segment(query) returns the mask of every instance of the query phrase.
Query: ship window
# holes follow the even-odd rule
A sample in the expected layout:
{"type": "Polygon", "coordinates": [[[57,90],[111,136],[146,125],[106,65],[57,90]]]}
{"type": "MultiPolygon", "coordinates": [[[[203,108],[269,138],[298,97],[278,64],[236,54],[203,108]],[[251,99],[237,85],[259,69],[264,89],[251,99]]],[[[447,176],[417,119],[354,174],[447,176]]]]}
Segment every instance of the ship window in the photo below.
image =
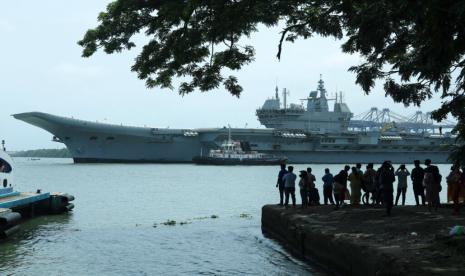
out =
{"type": "Polygon", "coordinates": [[[88,139],[91,140],[96,140],[99,138],[95,136],[92,136],[88,139]]]}
{"type": "Polygon", "coordinates": [[[0,172],[3,173],[10,173],[12,170],[12,168],[10,164],[4,160],[0,158],[0,172]]]}
{"type": "Polygon", "coordinates": [[[115,138],[111,136],[110,136],[105,139],[107,140],[115,140],[115,138]]]}

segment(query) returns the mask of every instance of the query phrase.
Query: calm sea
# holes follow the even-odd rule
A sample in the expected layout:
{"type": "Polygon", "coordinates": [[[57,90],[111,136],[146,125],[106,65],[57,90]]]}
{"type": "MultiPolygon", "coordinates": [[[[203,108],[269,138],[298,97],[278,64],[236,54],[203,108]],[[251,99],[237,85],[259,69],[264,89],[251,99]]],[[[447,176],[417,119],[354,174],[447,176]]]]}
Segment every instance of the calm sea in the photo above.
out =
{"type": "MultiPolygon", "coordinates": [[[[33,161],[23,158],[16,158],[14,187],[20,191],[58,191],[75,195],[75,210],[69,215],[39,217],[22,224],[20,232],[11,238],[0,243],[0,275],[216,275],[326,275],[320,269],[312,267],[289,255],[278,243],[262,236],[260,225],[260,214],[263,204],[278,203],[278,195],[275,185],[278,168],[265,166],[245,167],[219,167],[188,165],[166,165],[150,164],[136,165],[114,164],[72,164],[71,159],[44,159],[33,161]],[[177,222],[174,226],[163,225],[168,219],[177,222]]],[[[322,176],[325,167],[329,167],[333,172],[341,170],[342,165],[312,165],[318,181],[322,176]]],[[[408,191],[408,203],[413,203],[411,185],[408,191]]],[[[448,166],[439,166],[443,175],[447,175],[448,166]]],[[[306,169],[307,165],[296,165],[296,170],[306,169]]]]}

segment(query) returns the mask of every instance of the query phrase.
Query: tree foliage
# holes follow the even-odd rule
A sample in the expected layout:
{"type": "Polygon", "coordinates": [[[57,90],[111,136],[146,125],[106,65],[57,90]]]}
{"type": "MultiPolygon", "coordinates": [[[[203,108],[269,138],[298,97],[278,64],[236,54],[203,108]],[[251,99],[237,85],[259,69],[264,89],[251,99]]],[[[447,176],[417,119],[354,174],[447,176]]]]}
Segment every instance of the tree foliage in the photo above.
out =
{"type": "MultiPolygon", "coordinates": [[[[252,45],[240,45],[240,39],[256,32],[259,25],[274,26],[281,22],[285,25],[278,43],[277,58],[281,58],[283,43],[302,38],[307,39],[314,35],[329,36],[343,40],[342,51],[346,53],[358,53],[364,60],[348,69],[356,74],[356,83],[360,85],[365,93],[369,93],[376,81],[383,81],[386,95],[406,105],[419,105],[435,93],[440,93],[443,102],[441,107],[432,114],[435,120],[443,120],[450,114],[458,120],[456,131],[459,143],[465,142],[465,1],[449,0],[408,1],[402,0],[228,0],[116,0],[108,5],[107,10],[99,15],[100,24],[94,29],[88,30],[84,37],[79,43],[83,48],[83,56],[88,57],[101,48],[107,53],[119,52],[134,47],[133,36],[142,31],[149,40],[143,47],[132,68],[140,78],[145,80],[148,87],[172,88],[172,78],[183,78],[178,91],[183,94],[196,90],[209,91],[222,85],[232,94],[238,96],[243,91],[236,77],[230,73],[253,61],[255,52],[252,45]]],[[[457,149],[453,159],[465,165],[465,158],[457,149]]]]}

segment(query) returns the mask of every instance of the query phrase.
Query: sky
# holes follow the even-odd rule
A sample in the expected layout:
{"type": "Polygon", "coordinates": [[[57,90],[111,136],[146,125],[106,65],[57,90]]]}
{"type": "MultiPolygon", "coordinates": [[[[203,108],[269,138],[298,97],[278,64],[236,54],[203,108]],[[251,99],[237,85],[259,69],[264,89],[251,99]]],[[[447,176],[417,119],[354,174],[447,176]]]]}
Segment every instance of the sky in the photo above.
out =
{"type": "MultiPolygon", "coordinates": [[[[68,1],[49,0],[37,1],[16,0],[0,2],[0,63],[0,139],[5,139],[8,151],[44,148],[60,148],[64,145],[51,141],[52,135],[44,130],[14,119],[11,114],[36,111],[94,121],[140,126],[180,128],[219,127],[230,125],[234,127],[261,127],[254,112],[268,98],[273,96],[276,84],[291,91],[287,103],[300,103],[299,99],[307,97],[310,91],[315,90],[321,73],[330,97],[336,91],[343,91],[345,101],[355,115],[365,112],[373,106],[389,109],[407,117],[419,109],[414,107],[405,108],[402,104],[395,104],[390,98],[386,98],[381,84],[377,84],[369,96],[364,95],[360,87],[355,84],[355,75],[346,70],[362,61],[359,56],[344,54],[340,48],[341,42],[330,38],[315,37],[284,45],[282,58],[279,62],[276,57],[280,29],[260,27],[258,32],[243,42],[254,46],[256,51],[256,61],[235,73],[244,89],[239,99],[231,95],[222,88],[205,93],[195,92],[183,97],[178,94],[176,90],[148,89],[130,68],[142,45],[120,54],[108,55],[100,52],[89,58],[81,58],[81,47],[76,44],[88,29],[97,26],[97,14],[104,10],[110,0],[90,0],[68,1]]],[[[437,96],[422,105],[421,110],[427,112],[440,106],[440,100],[437,96]]]]}

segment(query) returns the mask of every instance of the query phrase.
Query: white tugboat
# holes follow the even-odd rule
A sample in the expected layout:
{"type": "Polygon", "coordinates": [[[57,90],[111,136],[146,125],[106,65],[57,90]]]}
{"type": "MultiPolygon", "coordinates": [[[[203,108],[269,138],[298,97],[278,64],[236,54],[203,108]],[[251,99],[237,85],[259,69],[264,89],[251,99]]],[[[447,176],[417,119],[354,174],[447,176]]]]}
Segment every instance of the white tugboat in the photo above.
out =
{"type": "Polygon", "coordinates": [[[197,164],[210,165],[279,165],[287,162],[287,157],[283,156],[278,156],[262,153],[248,149],[244,149],[246,145],[238,141],[233,141],[231,138],[231,132],[229,128],[228,140],[223,143],[219,149],[212,149],[207,156],[197,156],[193,158],[193,162],[197,164]]]}

